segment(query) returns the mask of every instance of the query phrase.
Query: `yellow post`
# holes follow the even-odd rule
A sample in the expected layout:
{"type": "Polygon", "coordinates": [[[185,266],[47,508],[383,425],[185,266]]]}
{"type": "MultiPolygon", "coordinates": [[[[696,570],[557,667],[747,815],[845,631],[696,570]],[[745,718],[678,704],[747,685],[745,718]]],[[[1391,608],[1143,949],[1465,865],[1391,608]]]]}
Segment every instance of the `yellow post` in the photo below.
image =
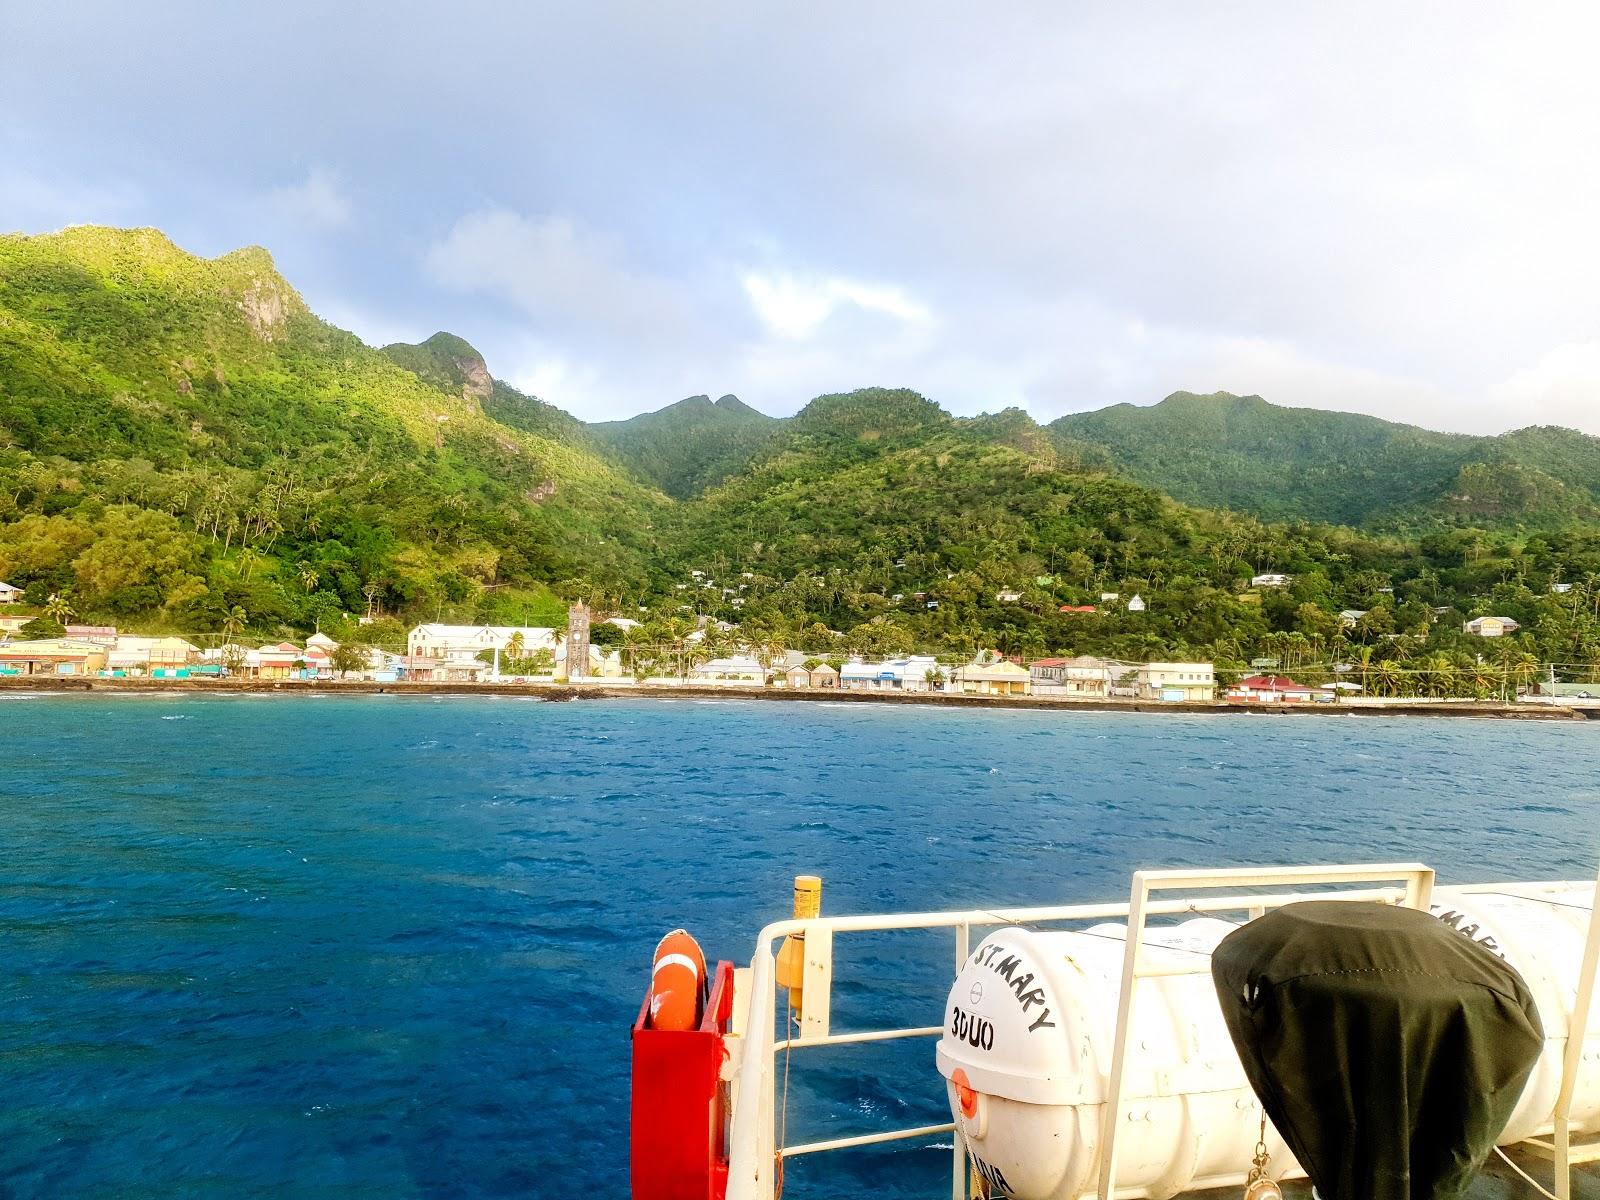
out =
{"type": "MultiPolygon", "coordinates": [[[[797,1018],[803,1014],[804,934],[795,934],[785,938],[776,960],[775,977],[777,984],[788,989],[792,1008],[797,1018]]],[[[822,879],[814,875],[798,875],[794,879],[793,913],[794,919],[810,919],[820,916],[822,879]]]]}

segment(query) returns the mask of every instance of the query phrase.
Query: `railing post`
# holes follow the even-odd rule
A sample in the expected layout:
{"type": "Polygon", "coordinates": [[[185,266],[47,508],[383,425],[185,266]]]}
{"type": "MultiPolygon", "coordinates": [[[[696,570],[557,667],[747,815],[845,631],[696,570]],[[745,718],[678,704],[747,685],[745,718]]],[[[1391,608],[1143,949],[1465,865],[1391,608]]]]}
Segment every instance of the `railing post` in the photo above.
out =
{"type": "MultiPolygon", "coordinates": [[[[951,1192],[952,1200],[968,1200],[970,1176],[964,1137],[959,1127],[952,1134],[952,1181],[951,1192]]],[[[964,921],[955,926],[954,968],[957,976],[963,970],[970,953],[970,925],[964,921]]]]}
{"type": "MultiPolygon", "coordinates": [[[[799,1032],[801,1037],[825,1037],[829,1034],[831,1003],[832,956],[832,929],[825,927],[808,929],[803,944],[803,982],[799,1032]]],[[[786,1037],[793,1035],[786,1031],[786,1037]]]]}
{"type": "Polygon", "coordinates": [[[1570,1111],[1582,1060],[1594,1001],[1597,970],[1600,966],[1600,871],[1597,876],[1584,952],[1579,974],[1574,1008],[1570,1019],[1563,1063],[1563,1073],[1554,1113],[1554,1178],[1556,1194],[1562,1200],[1571,1200],[1571,1144],[1570,1111]]]}
{"type": "Polygon", "coordinates": [[[1101,1122],[1099,1200],[1113,1200],[1121,1095],[1131,1026],[1134,997],[1149,889],[1146,872],[1134,872],[1128,912],[1128,920],[1111,1067],[1101,1122]]]}

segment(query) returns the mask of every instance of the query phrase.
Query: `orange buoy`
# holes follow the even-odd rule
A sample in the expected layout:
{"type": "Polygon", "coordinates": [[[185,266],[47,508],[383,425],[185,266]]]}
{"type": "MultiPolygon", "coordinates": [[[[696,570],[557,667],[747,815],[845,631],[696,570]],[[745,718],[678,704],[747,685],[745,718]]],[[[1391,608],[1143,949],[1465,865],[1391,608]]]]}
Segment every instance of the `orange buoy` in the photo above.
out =
{"type": "Polygon", "coordinates": [[[666,935],[656,946],[649,997],[649,1024],[654,1030],[687,1031],[697,1027],[701,1019],[707,976],[704,954],[696,940],[682,928],[666,935]]]}

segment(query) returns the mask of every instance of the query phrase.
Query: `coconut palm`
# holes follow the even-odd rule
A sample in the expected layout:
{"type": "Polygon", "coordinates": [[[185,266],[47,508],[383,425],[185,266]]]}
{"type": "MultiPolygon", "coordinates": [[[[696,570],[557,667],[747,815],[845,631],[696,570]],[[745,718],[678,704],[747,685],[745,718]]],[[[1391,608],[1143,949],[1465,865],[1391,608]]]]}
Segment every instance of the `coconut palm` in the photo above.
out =
{"type": "Polygon", "coordinates": [[[51,592],[44,607],[47,616],[59,624],[64,625],[76,615],[75,611],[70,601],[68,594],[51,592]]]}
{"type": "Polygon", "coordinates": [[[248,619],[245,609],[236,603],[223,618],[222,627],[226,642],[230,644],[245,627],[248,619]]]}
{"type": "Polygon", "coordinates": [[[309,563],[302,561],[297,564],[298,577],[305,591],[309,593],[315,589],[320,578],[315,568],[309,563]]]}

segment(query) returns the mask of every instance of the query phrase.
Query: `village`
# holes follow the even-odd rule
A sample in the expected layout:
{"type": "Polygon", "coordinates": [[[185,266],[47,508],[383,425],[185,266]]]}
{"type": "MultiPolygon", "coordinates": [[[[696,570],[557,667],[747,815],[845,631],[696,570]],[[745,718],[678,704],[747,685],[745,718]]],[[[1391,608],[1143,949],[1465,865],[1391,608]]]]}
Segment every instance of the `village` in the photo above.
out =
{"type": "MultiPolygon", "coordinates": [[[[58,637],[34,638],[22,634],[34,617],[0,611],[0,678],[45,676],[113,679],[411,683],[434,684],[603,684],[614,687],[705,687],[1052,699],[1066,701],[1132,701],[1182,703],[1329,704],[1364,700],[1362,685],[1348,679],[1308,685],[1276,671],[1277,664],[1265,659],[1235,680],[1220,683],[1212,662],[1166,661],[1132,662],[1085,655],[1023,659],[988,649],[957,663],[923,653],[874,659],[817,651],[740,644],[737,626],[705,618],[676,646],[645,653],[613,636],[598,640],[591,635],[601,625],[625,636],[640,623],[617,615],[599,619],[582,603],[571,606],[567,627],[422,623],[409,630],[404,652],[339,641],[319,631],[300,644],[287,641],[248,646],[231,639],[204,648],[176,635],[139,635],[104,625],[66,624],[58,637]]],[[[1495,638],[1511,623],[1479,618],[1471,632],[1495,638]]],[[[16,601],[15,590],[0,585],[0,605],[16,601]]],[[[1576,691],[1568,699],[1590,699],[1576,691]]]]}

